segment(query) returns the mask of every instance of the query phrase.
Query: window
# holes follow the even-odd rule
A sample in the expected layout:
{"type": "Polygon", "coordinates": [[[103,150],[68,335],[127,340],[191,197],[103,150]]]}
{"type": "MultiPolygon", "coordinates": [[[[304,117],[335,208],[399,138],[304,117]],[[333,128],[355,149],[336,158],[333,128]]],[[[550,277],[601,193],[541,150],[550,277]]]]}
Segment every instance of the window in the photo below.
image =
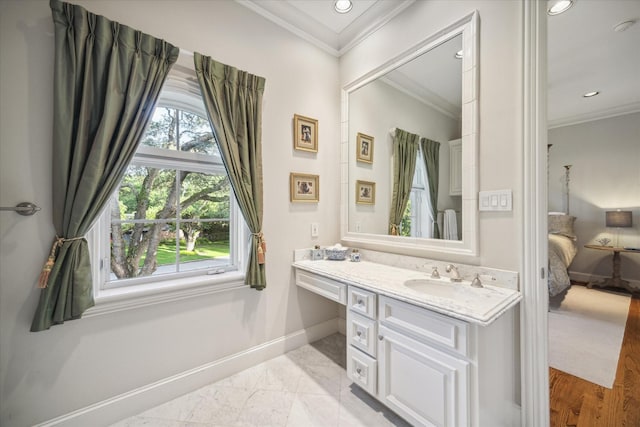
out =
{"type": "MultiPolygon", "coordinates": [[[[153,116],[141,140],[137,151],[112,199],[88,237],[94,266],[94,292],[98,301],[101,296],[143,294],[172,288],[232,281],[236,286],[244,276],[244,253],[249,235],[236,203],[226,171],[202,103],[200,91],[192,67],[179,66],[180,60],[167,79],[153,116]]],[[[192,64],[192,58],[185,58],[184,64],[192,64]]]]}
{"type": "Polygon", "coordinates": [[[423,158],[420,151],[418,151],[416,162],[416,167],[413,179],[409,200],[405,209],[401,223],[400,236],[423,237],[428,238],[432,236],[431,204],[427,181],[426,169],[423,158]]]}

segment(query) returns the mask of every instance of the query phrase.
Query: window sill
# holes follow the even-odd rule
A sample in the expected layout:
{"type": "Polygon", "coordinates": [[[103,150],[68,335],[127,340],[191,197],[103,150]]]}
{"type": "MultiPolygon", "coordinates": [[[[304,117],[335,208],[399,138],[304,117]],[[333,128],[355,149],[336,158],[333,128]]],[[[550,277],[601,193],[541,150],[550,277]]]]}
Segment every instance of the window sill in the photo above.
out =
{"type": "Polygon", "coordinates": [[[231,272],[217,277],[207,276],[198,276],[167,281],[149,288],[149,284],[104,290],[100,291],[95,297],[95,306],[90,308],[84,314],[82,318],[86,318],[159,304],[221,292],[229,290],[240,289],[248,286],[244,284],[244,273],[238,272],[231,272]]]}

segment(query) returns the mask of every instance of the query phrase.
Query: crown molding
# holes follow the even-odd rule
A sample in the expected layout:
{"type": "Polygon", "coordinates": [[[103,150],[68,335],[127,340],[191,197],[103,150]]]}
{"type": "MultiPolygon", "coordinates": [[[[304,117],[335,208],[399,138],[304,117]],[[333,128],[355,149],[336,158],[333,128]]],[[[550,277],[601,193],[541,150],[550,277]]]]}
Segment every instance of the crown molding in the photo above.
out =
{"type": "Polygon", "coordinates": [[[374,33],[417,0],[403,0],[397,3],[379,2],[359,16],[347,27],[341,32],[337,33],[318,22],[307,21],[305,30],[291,22],[296,22],[300,15],[300,11],[284,2],[280,2],[273,4],[265,3],[255,0],[234,0],[239,4],[249,9],[288,31],[326,52],[336,57],[340,57],[374,33]],[[361,23],[371,22],[364,27],[361,23]],[[271,5],[265,8],[267,4],[271,5]]]}
{"type": "Polygon", "coordinates": [[[593,121],[616,117],[619,116],[636,113],[640,112],[640,102],[636,102],[597,111],[551,120],[548,121],[548,129],[552,129],[562,127],[580,124],[593,121]]]}

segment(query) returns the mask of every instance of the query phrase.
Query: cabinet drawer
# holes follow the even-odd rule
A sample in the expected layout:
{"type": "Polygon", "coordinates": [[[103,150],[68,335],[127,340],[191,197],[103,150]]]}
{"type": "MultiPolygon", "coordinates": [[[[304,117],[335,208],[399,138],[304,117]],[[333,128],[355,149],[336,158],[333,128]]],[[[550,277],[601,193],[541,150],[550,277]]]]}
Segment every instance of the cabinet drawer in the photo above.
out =
{"type": "Polygon", "coordinates": [[[469,331],[469,325],[465,322],[436,313],[420,307],[381,296],[379,300],[379,316],[380,324],[401,332],[427,344],[435,344],[454,351],[464,356],[469,356],[470,350],[468,341],[469,331]]]}
{"type": "Polygon", "coordinates": [[[355,312],[375,320],[376,316],[376,294],[353,286],[349,286],[348,293],[348,307],[355,312]]]}
{"type": "Polygon", "coordinates": [[[356,347],[375,358],[377,346],[376,343],[376,322],[356,313],[349,311],[347,315],[347,343],[356,347]]]}
{"type": "Polygon", "coordinates": [[[348,346],[347,351],[347,374],[349,379],[369,393],[375,396],[377,392],[377,361],[359,350],[351,346],[348,346]]]}
{"type": "Polygon", "coordinates": [[[346,293],[347,285],[344,284],[331,279],[297,269],[296,272],[296,284],[313,292],[344,305],[346,304],[346,293]]]}

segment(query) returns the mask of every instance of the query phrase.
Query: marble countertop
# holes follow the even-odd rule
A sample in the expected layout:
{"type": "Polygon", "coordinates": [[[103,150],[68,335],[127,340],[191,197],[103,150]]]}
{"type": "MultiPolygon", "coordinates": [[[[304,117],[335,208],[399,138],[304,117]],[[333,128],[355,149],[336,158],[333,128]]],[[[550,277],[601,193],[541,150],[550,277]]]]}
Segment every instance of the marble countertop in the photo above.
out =
{"type": "Polygon", "coordinates": [[[405,281],[413,279],[430,279],[430,275],[424,272],[411,270],[365,261],[358,262],[321,260],[316,261],[306,260],[298,260],[293,263],[293,267],[323,276],[346,284],[355,286],[400,300],[455,318],[483,326],[488,326],[510,308],[518,304],[522,297],[520,292],[493,284],[478,288],[471,287],[469,281],[454,283],[445,278],[440,279],[442,286],[453,287],[451,295],[442,296],[412,289],[404,285],[405,281]]]}

